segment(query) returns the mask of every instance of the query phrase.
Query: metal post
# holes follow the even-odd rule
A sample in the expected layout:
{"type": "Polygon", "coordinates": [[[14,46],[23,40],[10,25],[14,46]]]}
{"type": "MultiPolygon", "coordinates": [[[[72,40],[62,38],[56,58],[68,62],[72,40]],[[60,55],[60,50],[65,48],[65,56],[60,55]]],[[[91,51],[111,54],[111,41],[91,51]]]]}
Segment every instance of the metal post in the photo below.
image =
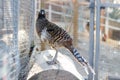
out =
{"type": "MultiPolygon", "coordinates": [[[[12,2],[11,3],[13,3],[11,4],[13,9],[12,16],[13,16],[13,20],[12,21],[14,22],[12,23],[13,24],[13,44],[14,46],[13,46],[13,52],[14,52],[14,54],[16,54],[15,60],[16,59],[16,63],[17,63],[17,69],[16,69],[17,71],[16,72],[19,72],[20,69],[20,60],[19,60],[19,56],[21,56],[19,55],[19,50],[18,50],[18,25],[19,25],[18,23],[19,23],[19,10],[20,9],[19,6],[20,6],[20,1],[18,0],[19,1],[11,0],[12,2]],[[13,4],[13,5],[12,4],[13,4]]],[[[18,73],[16,78],[18,79],[18,75],[20,74],[18,73]]]]}
{"type": "Polygon", "coordinates": [[[49,4],[49,13],[48,17],[51,22],[52,20],[52,11],[51,13],[52,9],[51,2],[49,4]]]}
{"type": "MultiPolygon", "coordinates": [[[[34,12],[35,10],[34,15],[35,18],[34,19],[34,43],[36,38],[35,36],[36,26],[35,28],[36,24],[35,23],[36,23],[37,11],[38,13],[37,3],[38,1],[35,0],[34,5],[34,12]]],[[[40,3],[40,1],[38,2],[40,3]]],[[[40,9],[40,8],[39,7],[39,9],[40,9]]]]}
{"type": "Polygon", "coordinates": [[[1,6],[2,14],[1,12],[2,16],[1,14],[2,18],[1,20],[2,20],[1,28],[3,29],[4,27],[4,0],[0,1],[3,3],[0,4],[1,6]]]}
{"type": "Polygon", "coordinates": [[[96,49],[95,62],[95,72],[96,74],[94,80],[98,80],[98,67],[99,61],[100,47],[100,7],[101,3],[100,0],[97,0],[96,3],[97,7],[96,5],[96,49]]]}
{"type": "MultiPolygon", "coordinates": [[[[90,42],[89,47],[89,62],[93,69],[94,67],[94,11],[95,7],[94,9],[95,5],[94,1],[95,2],[94,0],[90,0],[91,4],[90,2],[90,28],[89,26],[90,30],[90,33],[89,31],[90,36],[89,39],[90,37],[89,44],[90,42]]],[[[88,75],[88,80],[94,80],[94,76],[93,73],[90,72],[89,77],[88,75]]]]}
{"type": "Polygon", "coordinates": [[[101,5],[103,7],[117,7],[115,8],[120,7],[120,4],[107,3],[102,3],[98,5],[101,5]]]}
{"type": "MultiPolygon", "coordinates": [[[[36,7],[35,4],[35,0],[32,0],[31,4],[32,3],[31,7],[32,9],[32,16],[34,19],[31,20],[32,22],[30,26],[31,27],[30,30],[29,36],[33,36],[34,34],[34,30],[35,22],[35,12],[36,14],[35,7],[36,7]]],[[[31,43],[32,42],[34,41],[34,37],[30,37],[30,39],[29,44],[30,42],[29,46],[31,43]]]]}
{"type": "Polygon", "coordinates": [[[108,9],[107,7],[106,12],[107,12],[105,25],[105,33],[108,37],[109,26],[108,28],[109,24],[109,18],[108,20],[109,16],[108,9]]]}

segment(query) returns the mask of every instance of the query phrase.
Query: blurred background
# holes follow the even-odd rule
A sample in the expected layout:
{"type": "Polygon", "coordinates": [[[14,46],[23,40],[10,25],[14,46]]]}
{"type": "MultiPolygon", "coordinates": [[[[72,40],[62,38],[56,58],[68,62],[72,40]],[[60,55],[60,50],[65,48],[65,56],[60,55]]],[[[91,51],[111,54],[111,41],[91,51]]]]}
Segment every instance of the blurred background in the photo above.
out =
{"type": "MultiPolygon", "coordinates": [[[[81,54],[82,55],[89,60],[90,63],[97,72],[98,76],[98,80],[115,80],[115,78],[119,78],[117,79],[120,80],[119,76],[120,74],[120,70],[119,66],[120,56],[120,1],[118,0],[19,0],[0,0],[0,80],[19,80],[17,79],[23,80],[27,78],[28,73],[32,67],[33,63],[30,62],[30,57],[29,55],[30,47],[33,43],[38,43],[39,41],[36,35],[35,27],[35,24],[38,13],[41,9],[45,9],[47,17],[48,20],[55,23],[66,30],[71,36],[73,39],[74,46],[78,49],[81,54]]],[[[83,77],[88,78],[88,77],[77,62],[75,62],[75,64],[78,70],[83,77]]],[[[63,48],[60,52],[64,53],[67,51],[63,48]]],[[[88,79],[92,80],[93,76],[90,75],[88,79]]]]}

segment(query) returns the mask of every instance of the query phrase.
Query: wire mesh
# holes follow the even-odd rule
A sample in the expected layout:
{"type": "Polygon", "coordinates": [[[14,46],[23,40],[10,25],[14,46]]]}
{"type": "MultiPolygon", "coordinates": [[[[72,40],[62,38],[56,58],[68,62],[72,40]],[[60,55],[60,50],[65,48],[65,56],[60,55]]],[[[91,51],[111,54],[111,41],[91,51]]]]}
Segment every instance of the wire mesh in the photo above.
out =
{"type": "Polygon", "coordinates": [[[21,80],[25,80],[27,76],[27,74],[32,64],[30,66],[29,59],[30,59],[29,55],[29,51],[32,41],[33,43],[34,35],[34,25],[35,1],[33,0],[19,0],[21,1],[13,0],[8,0],[10,1],[4,0],[0,0],[0,80],[16,80],[20,79],[21,80]],[[20,73],[19,71],[20,69],[20,73]]]}
{"type": "MultiPolygon", "coordinates": [[[[92,29],[92,27],[90,27],[90,22],[93,20],[89,19],[93,16],[90,15],[90,11],[89,4],[91,3],[85,0],[79,0],[79,11],[78,14],[79,12],[78,25],[79,23],[78,28],[78,36],[79,36],[78,40],[77,44],[78,42],[78,50],[79,50],[81,55],[84,56],[87,61],[89,61],[89,57],[90,53],[93,53],[93,51],[92,50],[94,47],[93,48],[91,47],[95,45],[93,43],[89,41],[91,36],[91,40],[95,40],[93,39],[92,39],[91,35],[93,35],[89,33],[91,33],[90,28],[92,29]],[[90,51],[92,51],[92,52],[90,52],[89,51],[90,48],[90,51]]],[[[78,68],[78,67],[76,68],[80,70],[77,70],[86,78],[88,78],[88,75],[85,74],[87,73],[85,73],[83,68],[78,68]]]]}
{"type": "Polygon", "coordinates": [[[101,0],[102,3],[106,3],[113,4],[119,4],[119,0],[101,0]]]}
{"type": "Polygon", "coordinates": [[[102,26],[101,30],[102,34],[101,33],[102,38],[101,36],[100,51],[100,60],[99,75],[100,80],[107,79],[109,78],[107,77],[114,77],[114,79],[116,78],[117,80],[120,74],[120,69],[118,67],[120,66],[119,64],[120,58],[119,60],[120,54],[119,55],[120,49],[120,45],[119,47],[120,43],[119,45],[120,41],[120,35],[119,37],[120,31],[120,23],[119,18],[120,20],[120,13],[119,15],[120,10],[119,7],[117,8],[105,8],[104,13],[106,14],[102,15],[101,14],[101,19],[104,20],[104,23],[101,23],[101,28],[102,26]]]}
{"type": "MultiPolygon", "coordinates": [[[[99,64],[99,77],[98,80],[105,80],[108,79],[108,77],[111,77],[111,76],[114,77],[115,80],[115,78],[118,79],[119,76],[119,72],[120,72],[119,69],[117,68],[119,66],[119,63],[118,63],[119,62],[119,56],[120,56],[119,53],[120,52],[120,46],[119,45],[120,44],[120,36],[119,37],[120,27],[119,27],[119,24],[120,22],[119,19],[120,19],[119,17],[120,17],[119,12],[120,11],[120,8],[119,7],[116,7],[116,4],[118,4],[120,2],[118,1],[117,3],[114,3],[115,2],[115,0],[113,0],[110,2],[110,0],[109,0],[109,3],[111,3],[111,4],[107,5],[108,8],[105,8],[105,7],[101,6],[101,10],[100,10],[100,13],[101,15],[95,15],[95,17],[100,16],[100,59],[99,62],[101,63],[99,64]],[[110,8],[110,7],[108,7],[108,6],[111,6],[112,3],[112,6],[114,5],[115,6],[115,8],[110,8]],[[107,78],[106,78],[107,77],[107,78]]],[[[80,28],[80,30],[81,32],[80,32],[80,41],[83,42],[80,44],[85,43],[84,45],[82,45],[80,46],[81,49],[81,46],[83,47],[81,51],[84,50],[84,51],[88,51],[88,48],[86,48],[88,46],[89,47],[88,45],[89,45],[88,39],[90,38],[90,34],[89,33],[86,33],[90,31],[90,23],[89,23],[90,21],[89,21],[90,20],[90,15],[89,15],[89,8],[86,7],[86,6],[82,6],[82,2],[80,2],[81,3],[80,10],[81,12],[78,13],[82,13],[80,15],[82,15],[79,17],[80,19],[79,19],[79,22],[81,22],[80,24],[82,25],[78,27],[82,27],[82,28],[80,28]],[[88,13],[86,14],[86,12],[88,13]],[[86,36],[86,34],[88,35],[86,36]],[[85,25],[84,24],[85,23],[85,25]],[[83,36],[83,35],[85,35],[83,36]],[[83,39],[85,39],[83,40],[83,39]],[[87,42],[88,42],[88,43],[87,42]],[[87,44],[86,43],[87,43],[87,44]],[[86,45],[85,44],[86,44],[86,45]],[[84,48],[85,48],[85,49],[84,48]]],[[[96,38],[96,26],[98,23],[94,24],[94,36],[95,38],[94,38],[94,41],[95,41],[94,44],[98,40],[98,38],[96,38]]],[[[101,2],[103,3],[105,3],[104,1],[107,1],[107,0],[102,0],[101,2]],[[103,2],[102,1],[103,1],[103,2]]],[[[96,52],[95,56],[98,53],[96,52]]],[[[95,20],[96,22],[97,20],[95,20]]],[[[95,45],[99,43],[97,43],[95,45]]],[[[103,4],[106,5],[106,4],[103,4]]],[[[97,80],[97,79],[94,79],[97,80]]],[[[98,6],[96,5],[96,6],[98,6]]],[[[95,50],[95,48],[94,49],[95,50]]],[[[83,55],[85,55],[83,54],[83,55]]],[[[117,1],[117,0],[116,0],[117,1]]],[[[99,12],[98,13],[99,13],[99,12]]],[[[93,43],[92,43],[93,44],[93,43]]],[[[82,52],[83,53],[83,52],[82,52]]],[[[94,52],[93,52],[94,53],[94,52]]]]}
{"type": "Polygon", "coordinates": [[[10,0],[12,1],[2,0],[0,2],[0,21],[1,19],[0,23],[1,21],[0,26],[0,58],[1,56],[0,61],[0,79],[3,80],[16,80],[18,79],[19,67],[19,57],[18,50],[17,39],[18,41],[17,36],[17,34],[18,20],[17,21],[18,17],[18,1],[10,0]]]}
{"type": "Polygon", "coordinates": [[[34,17],[35,13],[35,1],[33,0],[20,0],[19,13],[19,20],[18,35],[18,45],[20,53],[20,70],[19,79],[22,80],[26,80],[27,76],[28,73],[32,65],[33,64],[29,62],[30,58],[29,52],[31,45],[31,44],[34,40],[34,21],[35,15],[34,17]]]}

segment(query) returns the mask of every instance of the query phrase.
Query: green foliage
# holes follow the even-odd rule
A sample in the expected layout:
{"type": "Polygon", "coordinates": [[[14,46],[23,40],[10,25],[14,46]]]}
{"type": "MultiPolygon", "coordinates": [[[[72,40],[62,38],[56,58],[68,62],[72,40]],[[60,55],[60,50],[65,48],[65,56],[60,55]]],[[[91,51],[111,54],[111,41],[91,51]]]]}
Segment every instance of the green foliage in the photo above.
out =
{"type": "Polygon", "coordinates": [[[120,9],[116,8],[113,8],[112,12],[109,14],[110,18],[118,20],[116,19],[120,19],[120,9]]]}

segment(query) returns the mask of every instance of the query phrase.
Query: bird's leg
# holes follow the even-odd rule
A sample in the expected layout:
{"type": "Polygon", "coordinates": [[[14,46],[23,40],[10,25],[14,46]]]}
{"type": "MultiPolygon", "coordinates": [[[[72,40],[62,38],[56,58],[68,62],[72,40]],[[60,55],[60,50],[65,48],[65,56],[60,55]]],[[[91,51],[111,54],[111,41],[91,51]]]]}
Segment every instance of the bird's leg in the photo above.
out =
{"type": "Polygon", "coordinates": [[[57,49],[54,57],[52,60],[53,61],[47,61],[47,64],[52,65],[57,64],[58,63],[57,59],[58,53],[57,49]]]}
{"type": "Polygon", "coordinates": [[[57,61],[58,51],[57,49],[54,57],[53,60],[53,61],[57,61]]]}

